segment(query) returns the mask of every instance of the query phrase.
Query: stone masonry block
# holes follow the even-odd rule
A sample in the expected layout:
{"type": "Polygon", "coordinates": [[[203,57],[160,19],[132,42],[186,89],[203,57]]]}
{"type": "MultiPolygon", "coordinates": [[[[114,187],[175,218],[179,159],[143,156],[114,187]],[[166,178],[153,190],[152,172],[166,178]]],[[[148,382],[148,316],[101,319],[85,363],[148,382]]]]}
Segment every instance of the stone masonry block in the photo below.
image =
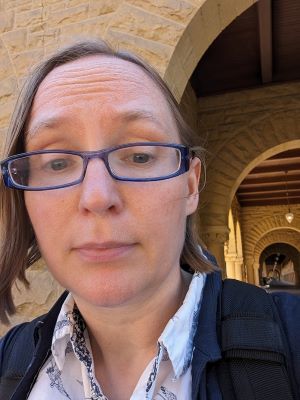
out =
{"type": "Polygon", "coordinates": [[[201,16],[202,16],[201,21],[199,19],[199,23],[203,27],[203,31],[205,31],[207,42],[207,47],[211,44],[220,33],[221,29],[221,23],[218,2],[209,2],[204,3],[200,10],[201,16]]]}
{"type": "MultiPolygon", "coordinates": [[[[43,7],[44,8],[57,4],[62,4],[65,9],[65,0],[32,0],[33,8],[43,7]]],[[[86,1],[88,0],[84,0],[86,1]]]]}
{"type": "Polygon", "coordinates": [[[203,4],[208,0],[188,0],[189,2],[197,6],[198,8],[198,9],[203,6],[203,4]]]}
{"type": "Polygon", "coordinates": [[[172,52],[172,47],[138,37],[122,33],[116,31],[108,30],[106,38],[112,46],[118,49],[124,49],[138,53],[141,57],[149,62],[162,76],[166,67],[172,52]]]}
{"type": "MultiPolygon", "coordinates": [[[[4,128],[0,128],[0,155],[1,159],[5,157],[3,157],[4,155],[4,140],[6,135],[6,131],[8,131],[4,128]]],[[[0,334],[1,336],[1,332],[0,334]]]]}
{"type": "Polygon", "coordinates": [[[50,26],[59,26],[73,23],[82,21],[88,17],[88,3],[83,5],[59,11],[49,12],[47,21],[50,26]]]}
{"type": "Polygon", "coordinates": [[[37,8],[43,7],[44,5],[44,0],[32,0],[32,9],[37,8]]]}
{"type": "Polygon", "coordinates": [[[47,4],[45,8],[44,9],[44,20],[48,21],[48,20],[50,13],[55,12],[61,12],[65,10],[66,8],[65,3],[62,1],[58,1],[60,2],[48,3],[47,1],[47,4]]]}
{"type": "Polygon", "coordinates": [[[44,49],[44,53],[50,56],[50,55],[55,53],[60,47],[59,41],[55,41],[48,44],[45,44],[44,49]]]}
{"type": "Polygon", "coordinates": [[[27,29],[29,34],[33,34],[37,32],[44,32],[47,28],[47,24],[44,20],[43,22],[36,24],[32,26],[29,26],[27,29]]]}
{"type": "Polygon", "coordinates": [[[0,80],[7,78],[8,76],[12,74],[13,70],[11,60],[7,51],[2,41],[0,41],[0,57],[1,61],[0,76],[0,80]]]}
{"type": "MultiPolygon", "coordinates": [[[[188,72],[191,74],[207,49],[208,47],[207,29],[202,23],[202,16],[199,11],[192,20],[188,26],[181,39],[179,43],[181,47],[183,52],[190,52],[189,57],[185,57],[187,60],[187,70],[191,72],[188,72]]],[[[177,52],[179,49],[177,47],[177,52]]]]}
{"type": "Polygon", "coordinates": [[[21,28],[31,26],[42,22],[43,14],[43,10],[42,8],[38,8],[30,11],[21,12],[16,14],[15,23],[15,28],[21,28]]]}
{"type": "Polygon", "coordinates": [[[86,37],[103,37],[106,29],[110,19],[106,16],[98,16],[100,17],[91,18],[81,22],[76,23],[63,26],[60,29],[60,40],[63,45],[67,39],[68,42],[71,39],[71,41],[78,40],[82,39],[86,37]]]}
{"type": "Polygon", "coordinates": [[[12,59],[15,65],[15,68],[18,76],[23,76],[28,73],[29,70],[43,58],[44,53],[43,49],[39,49],[35,50],[32,50],[19,53],[12,55],[12,59]]]}
{"type": "Polygon", "coordinates": [[[33,10],[34,9],[39,7],[33,7],[31,2],[27,2],[29,3],[24,3],[24,4],[19,6],[15,8],[14,9],[15,14],[17,14],[21,12],[33,10]]]}
{"type": "Polygon", "coordinates": [[[257,0],[235,0],[235,7],[237,14],[238,15],[239,15],[243,12],[248,8],[254,4],[257,0]]]}
{"type": "Polygon", "coordinates": [[[220,20],[222,29],[225,29],[237,16],[237,11],[235,6],[236,4],[236,0],[222,0],[224,1],[220,2],[219,8],[220,16],[220,20]]]}
{"type": "Polygon", "coordinates": [[[2,35],[2,38],[5,44],[5,45],[9,52],[22,52],[26,48],[27,38],[27,30],[25,29],[19,29],[17,30],[11,31],[6,33],[2,35]]]}
{"type": "Polygon", "coordinates": [[[170,88],[177,101],[180,102],[182,95],[183,94],[189,79],[184,70],[180,59],[179,59],[177,54],[174,54],[172,58],[172,68],[168,68],[164,76],[165,81],[166,81],[170,88]]]}
{"type": "Polygon", "coordinates": [[[190,3],[185,1],[179,0],[152,0],[148,1],[142,0],[128,0],[127,2],[144,10],[168,19],[173,20],[177,22],[187,24],[195,13],[197,8],[190,3]]]}
{"type": "Polygon", "coordinates": [[[165,19],[129,5],[124,5],[118,12],[116,16],[112,21],[110,27],[111,29],[158,42],[168,45],[174,46],[178,41],[185,27],[185,26],[165,19]]]}
{"type": "Polygon", "coordinates": [[[53,42],[54,41],[58,41],[59,34],[59,30],[58,28],[56,29],[46,29],[45,31],[41,31],[30,34],[28,34],[27,47],[28,50],[33,50],[39,48],[41,48],[53,42]]]}
{"type": "Polygon", "coordinates": [[[14,102],[15,104],[15,99],[12,97],[7,97],[5,101],[1,104],[1,100],[0,103],[0,128],[5,128],[8,126],[13,108],[14,102]]]}
{"type": "MultiPolygon", "coordinates": [[[[44,314],[48,310],[63,291],[63,290],[57,283],[45,268],[40,270],[34,269],[30,269],[26,274],[30,283],[30,289],[27,291],[23,284],[18,282],[17,287],[14,287],[13,294],[16,306],[17,306],[17,314],[11,318],[11,322],[12,326],[22,322],[30,320],[39,315],[44,314]]],[[[0,335],[4,334],[9,328],[2,325],[0,327],[0,335]]]]}
{"type": "MultiPolygon", "coordinates": [[[[80,5],[82,5],[88,3],[92,3],[86,0],[65,0],[64,3],[65,3],[65,7],[68,8],[74,7],[80,5]]],[[[95,2],[98,2],[102,3],[102,0],[98,1],[95,2]]]]}
{"type": "Polygon", "coordinates": [[[0,15],[0,33],[6,32],[12,30],[14,21],[14,15],[13,11],[9,11],[7,12],[1,12],[0,15]]]}
{"type": "Polygon", "coordinates": [[[16,93],[17,89],[17,82],[15,78],[16,77],[11,76],[9,77],[1,80],[0,91],[0,103],[2,103],[7,100],[7,98],[12,96],[16,93]]]}
{"type": "Polygon", "coordinates": [[[1,3],[2,6],[3,4],[4,9],[8,10],[20,8],[19,9],[27,10],[30,9],[32,1],[33,0],[2,0],[1,3]]]}
{"type": "Polygon", "coordinates": [[[119,0],[102,0],[100,1],[91,1],[89,7],[89,17],[94,17],[107,14],[110,14],[116,11],[122,2],[119,0]]]}
{"type": "Polygon", "coordinates": [[[206,49],[204,44],[201,39],[201,37],[192,37],[188,29],[183,33],[181,38],[176,47],[176,55],[180,61],[181,65],[187,76],[191,76],[199,61],[199,60],[206,49]]]}

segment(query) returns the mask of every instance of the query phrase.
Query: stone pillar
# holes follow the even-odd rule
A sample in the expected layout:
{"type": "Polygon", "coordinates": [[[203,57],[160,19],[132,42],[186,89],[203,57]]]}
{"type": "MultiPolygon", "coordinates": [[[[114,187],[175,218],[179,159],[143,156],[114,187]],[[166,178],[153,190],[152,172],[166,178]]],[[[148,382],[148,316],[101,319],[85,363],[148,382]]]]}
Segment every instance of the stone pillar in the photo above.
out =
{"type": "Polygon", "coordinates": [[[242,281],[244,280],[243,267],[243,258],[238,256],[235,262],[235,279],[242,281]]]}
{"type": "Polygon", "coordinates": [[[227,278],[237,279],[238,280],[242,281],[244,280],[243,265],[243,258],[239,257],[235,254],[229,254],[225,255],[226,266],[227,278]]]}
{"type": "Polygon", "coordinates": [[[220,227],[207,227],[201,234],[202,238],[208,249],[208,251],[212,253],[215,257],[217,261],[219,266],[223,269],[223,277],[227,277],[226,271],[226,267],[224,251],[224,246],[226,241],[228,241],[229,235],[229,231],[228,227],[218,226],[220,227]]]}
{"type": "Polygon", "coordinates": [[[253,282],[255,285],[259,286],[259,263],[254,263],[253,267],[254,273],[254,282],[253,282]]]}
{"type": "Polygon", "coordinates": [[[264,260],[262,267],[262,277],[267,277],[267,270],[265,261],[264,260]]]}
{"type": "Polygon", "coordinates": [[[233,260],[228,260],[226,256],[226,272],[227,278],[235,279],[235,261],[233,260]]]}
{"type": "Polygon", "coordinates": [[[250,283],[254,284],[255,280],[254,275],[254,270],[253,268],[254,264],[254,260],[252,256],[248,257],[246,255],[245,260],[245,261],[247,277],[246,281],[249,283],[250,283]]]}

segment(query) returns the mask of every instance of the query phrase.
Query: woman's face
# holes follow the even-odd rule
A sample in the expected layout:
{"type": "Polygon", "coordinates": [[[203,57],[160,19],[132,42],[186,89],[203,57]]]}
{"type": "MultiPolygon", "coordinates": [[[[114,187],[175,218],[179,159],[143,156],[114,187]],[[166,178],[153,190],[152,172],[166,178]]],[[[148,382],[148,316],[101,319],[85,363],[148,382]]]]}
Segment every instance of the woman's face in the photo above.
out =
{"type": "MultiPolygon", "coordinates": [[[[71,291],[77,300],[97,306],[114,306],[138,302],[150,296],[169,282],[178,277],[180,255],[184,242],[186,217],[196,210],[198,199],[197,193],[200,164],[198,159],[193,159],[190,171],[176,178],[154,182],[123,182],[114,180],[108,173],[103,162],[93,158],[89,163],[84,180],[81,184],[68,188],[37,192],[25,192],[25,203],[38,241],[39,247],[49,269],[61,285],[71,291]]],[[[137,66],[129,62],[106,56],[91,56],[58,67],[51,72],[40,85],[33,104],[27,127],[28,133],[26,151],[57,149],[92,151],[126,143],[143,141],[180,142],[176,126],[166,101],[152,80],[137,66]]]]}

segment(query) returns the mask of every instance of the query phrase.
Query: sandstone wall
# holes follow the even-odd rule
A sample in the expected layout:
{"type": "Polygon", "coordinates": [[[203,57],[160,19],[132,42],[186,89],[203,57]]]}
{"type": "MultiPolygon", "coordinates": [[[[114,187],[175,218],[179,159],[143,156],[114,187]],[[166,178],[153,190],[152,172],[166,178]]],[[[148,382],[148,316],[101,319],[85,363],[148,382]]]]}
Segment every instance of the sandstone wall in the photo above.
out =
{"type": "MultiPolygon", "coordinates": [[[[23,284],[19,283],[14,287],[14,296],[17,312],[14,316],[11,317],[11,326],[27,321],[46,313],[51,306],[63,291],[63,290],[48,272],[43,262],[42,261],[37,263],[28,270],[27,277],[30,283],[30,289],[26,290],[23,284]]],[[[0,323],[0,336],[4,334],[9,328],[9,327],[0,323]]]]}

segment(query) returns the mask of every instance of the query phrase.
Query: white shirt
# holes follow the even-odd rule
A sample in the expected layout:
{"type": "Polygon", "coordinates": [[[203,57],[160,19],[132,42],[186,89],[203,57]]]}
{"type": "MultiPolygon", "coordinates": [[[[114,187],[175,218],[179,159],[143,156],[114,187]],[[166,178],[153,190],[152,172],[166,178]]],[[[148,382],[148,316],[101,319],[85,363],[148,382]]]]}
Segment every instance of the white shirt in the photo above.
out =
{"type": "MultiPolygon", "coordinates": [[[[55,326],[52,343],[52,354],[41,369],[36,382],[29,396],[29,400],[81,400],[85,399],[94,400],[109,400],[101,390],[101,385],[95,377],[93,359],[87,330],[84,322],[71,294],[69,294],[62,307],[55,326]]],[[[196,329],[206,275],[202,273],[194,273],[189,289],[182,305],[172,318],[168,322],[157,343],[157,355],[148,365],[142,374],[129,400],[187,400],[191,399],[191,363],[193,351],[193,341],[196,329]]]]}

